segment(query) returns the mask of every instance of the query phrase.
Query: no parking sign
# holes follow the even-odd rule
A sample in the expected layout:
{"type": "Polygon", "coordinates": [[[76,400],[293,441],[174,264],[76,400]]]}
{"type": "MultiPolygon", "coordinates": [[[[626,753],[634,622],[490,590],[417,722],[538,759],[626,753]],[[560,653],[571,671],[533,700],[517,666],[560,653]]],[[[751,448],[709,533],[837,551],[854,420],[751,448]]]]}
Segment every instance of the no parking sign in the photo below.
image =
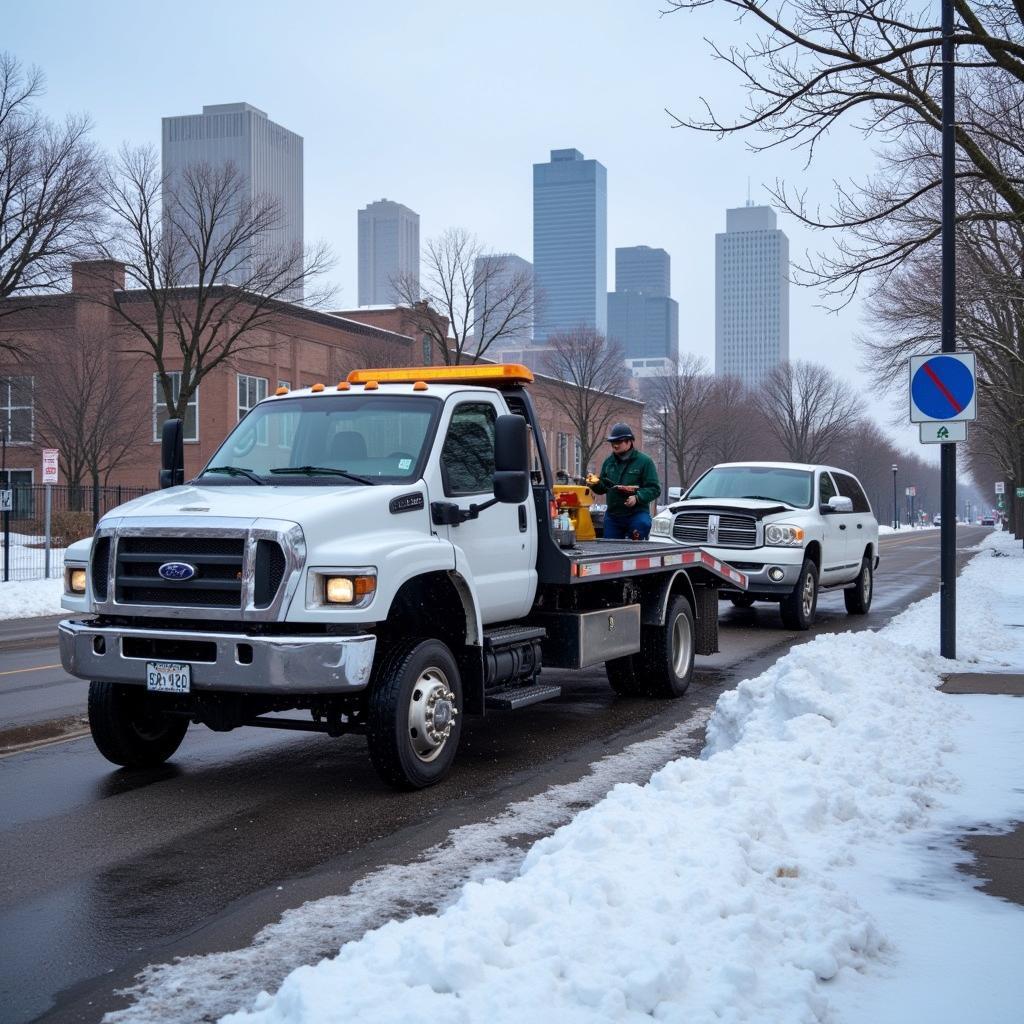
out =
{"type": "Polygon", "coordinates": [[[910,421],[918,423],[976,420],[977,412],[975,373],[975,355],[967,353],[945,353],[940,355],[915,356],[910,358],[910,421]]]}

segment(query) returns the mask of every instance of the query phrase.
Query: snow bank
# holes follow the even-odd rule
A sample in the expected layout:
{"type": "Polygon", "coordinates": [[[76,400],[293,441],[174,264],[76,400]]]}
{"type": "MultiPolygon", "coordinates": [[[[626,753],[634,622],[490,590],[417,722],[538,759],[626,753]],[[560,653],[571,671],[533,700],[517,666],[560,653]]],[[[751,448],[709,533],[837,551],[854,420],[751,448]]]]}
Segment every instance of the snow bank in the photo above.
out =
{"type": "Polygon", "coordinates": [[[0,581],[0,620],[58,614],[62,611],[60,603],[63,590],[63,579],[41,579],[4,582],[0,581]]]}
{"type": "MultiPolygon", "coordinates": [[[[433,1021],[437,1023],[541,1021],[582,1022],[631,1020],[801,1022],[829,1018],[828,980],[873,968],[881,954],[894,955],[874,918],[838,880],[856,868],[860,848],[878,849],[929,826],[941,801],[961,786],[953,764],[958,728],[970,718],[964,704],[934,690],[949,664],[938,658],[938,597],[934,596],[907,611],[883,631],[824,636],[795,649],[763,675],[722,696],[708,726],[708,742],[700,760],[679,759],[659,770],[646,785],[618,785],[605,799],[532,848],[514,880],[471,882],[446,912],[388,924],[343,947],[338,957],[293,971],[275,996],[261,994],[252,1012],[228,1015],[224,1024],[433,1021]]],[[[1024,556],[1006,534],[993,534],[960,579],[960,659],[965,662],[1024,666],[1024,631],[1009,629],[1014,616],[1024,622],[1024,556]]]]}

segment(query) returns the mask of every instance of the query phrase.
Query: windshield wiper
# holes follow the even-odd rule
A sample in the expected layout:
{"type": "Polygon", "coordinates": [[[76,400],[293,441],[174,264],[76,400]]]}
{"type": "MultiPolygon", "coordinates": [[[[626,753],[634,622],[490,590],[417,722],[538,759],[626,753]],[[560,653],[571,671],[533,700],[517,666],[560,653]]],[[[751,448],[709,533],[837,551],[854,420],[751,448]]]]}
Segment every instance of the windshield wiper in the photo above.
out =
{"type": "Polygon", "coordinates": [[[743,495],[738,497],[742,499],[757,500],[763,500],[775,502],[782,504],[789,504],[781,499],[763,495],[743,495]]]}
{"type": "Polygon", "coordinates": [[[233,476],[243,476],[262,486],[268,484],[265,480],[250,470],[245,468],[232,466],[218,466],[205,469],[200,476],[215,473],[223,473],[233,476]]]}
{"type": "Polygon", "coordinates": [[[321,467],[308,465],[297,467],[279,467],[268,470],[272,474],[285,474],[315,476],[320,475],[334,475],[369,485],[375,485],[374,480],[344,470],[331,467],[321,467]]]}

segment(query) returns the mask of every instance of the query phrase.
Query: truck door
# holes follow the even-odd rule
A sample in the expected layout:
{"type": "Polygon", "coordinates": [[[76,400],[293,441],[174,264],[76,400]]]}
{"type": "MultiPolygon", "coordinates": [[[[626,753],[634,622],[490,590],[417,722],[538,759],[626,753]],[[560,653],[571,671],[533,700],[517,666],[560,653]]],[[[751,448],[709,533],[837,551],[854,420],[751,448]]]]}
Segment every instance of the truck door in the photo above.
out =
{"type": "MultiPolygon", "coordinates": [[[[849,513],[832,513],[821,517],[823,533],[822,538],[822,569],[819,580],[823,584],[832,584],[849,577],[849,570],[844,568],[849,561],[849,535],[851,531],[853,515],[849,513]]],[[[830,498],[840,494],[831,474],[821,470],[819,482],[819,502],[823,505],[827,504],[830,498]]]]}
{"type": "MultiPolygon", "coordinates": [[[[536,588],[536,531],[531,528],[532,518],[525,504],[496,504],[457,526],[437,527],[456,548],[456,568],[475,585],[484,624],[522,617],[530,610],[536,588]]],[[[440,479],[431,484],[431,500],[437,500],[437,490],[443,491],[444,499],[467,509],[473,504],[481,504],[493,497],[495,422],[500,410],[495,402],[481,396],[468,401],[458,402],[450,412],[437,465],[440,479]]]]}
{"type": "Polygon", "coordinates": [[[868,500],[858,481],[853,476],[835,470],[833,474],[840,494],[850,498],[853,504],[853,513],[845,517],[849,522],[847,537],[846,562],[852,566],[848,573],[851,578],[858,573],[867,545],[874,541],[874,532],[871,528],[874,522],[868,500]]]}

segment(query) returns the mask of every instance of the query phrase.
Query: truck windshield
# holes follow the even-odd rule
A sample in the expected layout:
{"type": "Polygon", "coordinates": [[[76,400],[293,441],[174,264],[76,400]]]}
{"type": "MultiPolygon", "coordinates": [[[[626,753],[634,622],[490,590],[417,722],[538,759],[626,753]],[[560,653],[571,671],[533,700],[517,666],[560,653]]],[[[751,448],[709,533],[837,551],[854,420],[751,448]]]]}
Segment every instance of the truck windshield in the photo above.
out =
{"type": "Polygon", "coordinates": [[[724,466],[712,468],[697,481],[686,495],[686,499],[703,498],[747,498],[777,502],[800,508],[810,508],[813,490],[813,473],[807,470],[757,466],[724,466]]]}
{"type": "Polygon", "coordinates": [[[204,484],[246,484],[255,476],[261,482],[287,486],[364,486],[368,483],[413,481],[421,475],[442,403],[431,397],[371,395],[322,395],[300,398],[277,398],[257,405],[232,431],[200,475],[204,484]]]}

